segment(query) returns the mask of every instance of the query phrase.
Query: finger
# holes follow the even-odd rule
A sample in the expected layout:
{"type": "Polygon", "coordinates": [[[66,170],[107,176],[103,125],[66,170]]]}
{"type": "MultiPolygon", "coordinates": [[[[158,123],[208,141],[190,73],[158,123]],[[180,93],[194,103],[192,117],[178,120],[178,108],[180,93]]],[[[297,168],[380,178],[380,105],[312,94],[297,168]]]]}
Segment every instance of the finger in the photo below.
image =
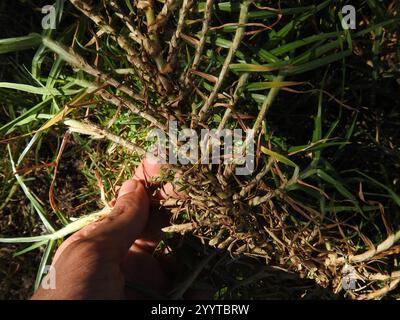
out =
{"type": "Polygon", "coordinates": [[[124,275],[127,288],[126,289],[126,294],[128,299],[143,299],[147,296],[140,295],[136,290],[138,286],[146,289],[147,290],[159,293],[164,292],[168,286],[168,279],[162,267],[157,259],[151,254],[137,247],[132,246],[124,258],[121,265],[124,275]]]}
{"type": "Polygon", "coordinates": [[[149,217],[149,198],[145,188],[141,182],[134,180],[129,180],[122,185],[115,205],[111,213],[100,220],[88,226],[84,232],[86,239],[97,243],[108,253],[114,258],[119,259],[123,257],[134,242],[141,234],[145,228],[149,217]]]}
{"type": "MultiPolygon", "coordinates": [[[[155,180],[160,177],[162,165],[152,158],[145,158],[138,166],[135,172],[134,179],[144,182],[147,187],[153,187],[160,186],[162,182],[155,180]]],[[[160,191],[156,193],[155,198],[159,200],[163,200],[171,198],[177,199],[186,197],[185,195],[177,190],[177,187],[171,183],[167,183],[161,187],[160,191]]]]}
{"type": "Polygon", "coordinates": [[[161,169],[162,165],[158,162],[155,160],[151,158],[144,158],[141,163],[140,163],[136,169],[133,180],[134,179],[139,180],[139,181],[143,181],[146,185],[148,184],[153,185],[157,185],[161,182],[155,180],[156,178],[160,176],[161,169]]]}
{"type": "Polygon", "coordinates": [[[166,200],[171,198],[174,199],[183,199],[187,196],[186,195],[178,190],[177,186],[171,183],[168,183],[163,186],[162,187],[159,193],[159,194],[158,198],[161,200],[166,200]]]}
{"type": "Polygon", "coordinates": [[[146,191],[142,183],[134,180],[131,180],[124,183],[121,188],[115,206],[111,213],[102,219],[87,226],[74,234],[65,241],[63,243],[56,252],[53,261],[54,265],[66,248],[76,241],[84,241],[94,243],[102,253],[116,259],[123,257],[130,247],[143,231],[147,223],[149,214],[149,199],[146,191]]]}
{"type": "MultiPolygon", "coordinates": [[[[163,228],[169,225],[170,216],[165,211],[159,208],[159,204],[153,203],[154,208],[151,212],[147,226],[140,238],[135,243],[135,244],[151,254],[162,239],[164,235],[162,231],[163,228]]],[[[144,182],[149,187],[154,188],[161,185],[161,183],[155,179],[160,176],[160,172],[162,168],[162,165],[152,158],[145,158],[137,168],[133,178],[144,182]]],[[[163,200],[169,198],[171,195],[177,198],[180,196],[173,192],[173,188],[172,184],[168,183],[160,190],[155,194],[154,198],[157,200],[163,200]]]]}
{"type": "Polygon", "coordinates": [[[149,253],[152,253],[160,242],[164,237],[165,235],[162,230],[163,228],[167,227],[170,223],[170,217],[166,212],[162,211],[155,210],[151,210],[151,213],[147,225],[145,229],[141,235],[140,238],[135,241],[135,245],[139,246],[149,253]]]}

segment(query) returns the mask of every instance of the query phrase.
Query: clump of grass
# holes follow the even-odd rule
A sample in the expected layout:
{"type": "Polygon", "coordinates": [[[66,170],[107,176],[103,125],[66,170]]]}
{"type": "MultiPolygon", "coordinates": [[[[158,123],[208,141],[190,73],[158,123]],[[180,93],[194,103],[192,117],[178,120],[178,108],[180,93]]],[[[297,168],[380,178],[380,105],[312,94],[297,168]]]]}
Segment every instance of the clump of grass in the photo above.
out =
{"type": "MultiPolygon", "coordinates": [[[[64,8],[58,1],[59,17],[71,14],[78,17],[71,25],[51,31],[0,41],[0,54],[37,47],[28,83],[0,82],[1,93],[17,90],[37,99],[28,109],[17,116],[12,110],[15,100],[9,104],[10,120],[0,128],[5,144],[29,137],[28,144],[18,156],[9,148],[9,157],[13,175],[47,230],[44,234],[32,237],[0,239],[4,243],[32,242],[23,252],[45,245],[36,283],[36,287],[56,246],[64,237],[110,211],[106,199],[116,185],[139,160],[145,149],[145,134],[151,126],[167,131],[167,120],[177,120],[180,127],[198,131],[202,128],[232,128],[253,129],[256,134],[256,170],[252,176],[234,176],[234,165],[212,165],[170,166],[169,170],[180,172],[179,186],[189,195],[187,199],[163,203],[171,213],[172,226],[165,229],[166,233],[191,233],[209,245],[235,256],[246,256],[312,280],[335,293],[344,293],[353,298],[366,299],[380,298],[395,290],[400,281],[397,243],[400,237],[398,179],[392,168],[398,168],[398,133],[385,126],[384,113],[389,111],[397,122],[399,101],[386,98],[379,104],[386,88],[398,89],[398,4],[394,0],[385,4],[371,0],[357,7],[358,25],[355,31],[343,30],[341,18],[342,1],[287,1],[280,7],[266,2],[247,0],[234,2],[194,1],[136,1],[131,4],[121,1],[103,1],[98,7],[85,0],[70,0],[71,6],[64,8]],[[58,207],[55,194],[56,174],[71,132],[76,143],[89,150],[93,147],[87,137],[105,142],[97,148],[112,150],[123,150],[115,162],[100,170],[106,189],[101,191],[103,208],[73,221],[69,215],[58,207]],[[58,145],[50,170],[49,203],[56,220],[26,184],[27,174],[18,172],[27,157],[46,133],[57,129],[58,145]],[[359,288],[343,292],[342,281],[349,266],[356,272],[359,288]]],[[[174,298],[180,298],[201,272],[201,267],[170,294],[174,298]]],[[[238,293],[238,285],[231,283],[221,294],[238,293]]],[[[201,266],[205,268],[216,257],[207,255],[201,266]]],[[[90,159],[94,166],[100,167],[101,159],[90,159]]],[[[253,284],[260,280],[256,277],[246,283],[253,284]]],[[[96,181],[90,168],[86,174],[96,181]]]]}

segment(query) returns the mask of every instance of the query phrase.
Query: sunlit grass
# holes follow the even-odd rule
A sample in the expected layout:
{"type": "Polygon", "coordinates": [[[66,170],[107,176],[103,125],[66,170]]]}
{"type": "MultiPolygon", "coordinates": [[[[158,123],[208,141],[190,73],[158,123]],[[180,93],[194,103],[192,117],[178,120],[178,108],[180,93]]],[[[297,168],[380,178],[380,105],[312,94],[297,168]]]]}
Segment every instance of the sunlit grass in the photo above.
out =
{"type": "MultiPolygon", "coordinates": [[[[3,159],[1,200],[9,204],[18,185],[45,228],[41,234],[22,237],[2,229],[0,242],[13,243],[34,242],[16,255],[45,247],[36,280],[36,287],[56,247],[67,236],[96,218],[105,204],[101,201],[95,171],[101,176],[108,201],[114,196],[116,186],[131,176],[147,145],[145,138],[150,127],[164,128],[169,114],[186,126],[196,127],[197,120],[210,127],[252,128],[260,134],[255,175],[238,181],[226,174],[229,187],[222,191],[251,215],[247,222],[234,210],[229,218],[234,220],[234,227],[227,227],[221,219],[212,218],[210,228],[202,227],[201,236],[214,246],[238,254],[246,254],[309,278],[338,292],[338,282],[324,262],[329,254],[337,255],[338,267],[347,257],[373,251],[394,266],[388,269],[379,264],[377,271],[385,275],[399,270],[399,260],[388,251],[398,240],[400,200],[396,172],[400,158],[397,127],[400,122],[399,101],[386,93],[387,88],[397,89],[399,56],[397,27],[399,22],[397,1],[385,3],[370,0],[357,7],[358,25],[357,30],[343,30],[340,18],[341,1],[321,1],[290,1],[278,9],[275,4],[251,1],[218,3],[207,9],[205,2],[195,2],[199,10],[188,12],[178,7],[162,27],[166,30],[156,35],[148,33],[146,25],[163,7],[158,2],[153,13],[142,11],[121,1],[121,10],[143,20],[140,25],[113,15],[113,26],[93,22],[95,14],[105,14],[99,7],[80,15],[82,24],[76,18],[77,10],[67,1],[65,7],[56,2],[62,27],[0,40],[0,54],[34,53],[14,78],[0,79],[0,94],[3,98],[0,134],[3,159]],[[50,189],[56,167],[67,157],[81,161],[80,170],[89,185],[83,194],[74,194],[83,203],[79,213],[65,211],[57,206],[57,195],[63,191],[55,185],[55,194],[49,194],[49,199],[36,195],[35,175],[44,174],[50,189]],[[171,40],[181,14],[189,14],[179,39],[171,40]],[[61,152],[67,129],[73,133],[66,144],[72,149],[61,152]],[[52,155],[44,154],[44,144],[52,143],[52,155]],[[148,37],[153,41],[149,48],[137,40],[148,37]],[[163,51],[150,47],[159,41],[163,51]],[[89,30],[101,30],[95,39],[89,30]],[[209,23],[203,16],[207,11],[211,15],[209,23]],[[311,259],[317,270],[308,266],[311,259]],[[380,251],[382,243],[391,244],[380,251]],[[195,50],[202,42],[203,51],[195,50]],[[277,10],[260,8],[269,5],[277,10]]],[[[193,200],[194,212],[175,211],[176,223],[203,222],[205,209],[193,200]]],[[[221,185],[196,189],[204,179],[193,176],[198,185],[186,186],[201,198],[221,194],[221,185]]],[[[227,289],[221,291],[225,296],[239,297],[244,288],[226,275],[227,289]]],[[[197,280],[200,274],[190,275],[173,292],[179,295],[197,280]]],[[[207,253],[203,268],[212,263],[207,253]]],[[[355,266],[367,274],[362,262],[355,266]]],[[[381,286],[381,282],[372,282],[372,289],[381,286]]],[[[7,218],[0,208],[0,221],[7,218]]],[[[219,199],[220,209],[228,205],[219,199]]],[[[257,279],[248,283],[248,288],[257,283],[257,279]]],[[[217,175],[215,167],[208,174],[217,175]]],[[[104,1],[113,10],[119,9],[104,1]]]]}

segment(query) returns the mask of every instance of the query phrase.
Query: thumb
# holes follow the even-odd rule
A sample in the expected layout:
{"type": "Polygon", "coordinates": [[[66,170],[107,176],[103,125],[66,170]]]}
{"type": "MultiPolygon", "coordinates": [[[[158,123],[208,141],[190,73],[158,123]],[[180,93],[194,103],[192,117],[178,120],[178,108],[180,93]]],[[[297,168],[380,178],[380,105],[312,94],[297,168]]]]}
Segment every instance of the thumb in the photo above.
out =
{"type": "Polygon", "coordinates": [[[122,259],[135,240],[140,236],[146,226],[149,214],[149,199],[145,187],[140,181],[130,180],[124,183],[121,188],[115,205],[111,213],[100,220],[90,225],[81,231],[85,233],[82,238],[98,244],[101,251],[112,259],[122,259]]]}

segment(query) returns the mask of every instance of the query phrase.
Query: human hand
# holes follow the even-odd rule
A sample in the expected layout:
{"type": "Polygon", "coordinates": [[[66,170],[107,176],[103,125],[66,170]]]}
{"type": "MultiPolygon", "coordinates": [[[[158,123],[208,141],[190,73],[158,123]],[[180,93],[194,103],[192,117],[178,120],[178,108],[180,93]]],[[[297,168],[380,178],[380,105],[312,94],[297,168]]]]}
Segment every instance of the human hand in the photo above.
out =
{"type": "MultiPolygon", "coordinates": [[[[145,160],[138,168],[135,174],[135,178],[124,183],[119,191],[118,197],[111,213],[102,219],[91,224],[74,234],[65,241],[56,252],[52,265],[56,273],[56,289],[39,288],[31,299],[134,299],[145,298],[142,294],[131,288],[139,286],[161,294],[168,288],[168,281],[162,263],[151,254],[161,239],[162,233],[161,228],[167,225],[168,217],[158,212],[150,212],[150,200],[144,182],[159,174],[160,166],[145,160]]],[[[176,196],[171,185],[167,185],[160,197],[176,196]]]]}

